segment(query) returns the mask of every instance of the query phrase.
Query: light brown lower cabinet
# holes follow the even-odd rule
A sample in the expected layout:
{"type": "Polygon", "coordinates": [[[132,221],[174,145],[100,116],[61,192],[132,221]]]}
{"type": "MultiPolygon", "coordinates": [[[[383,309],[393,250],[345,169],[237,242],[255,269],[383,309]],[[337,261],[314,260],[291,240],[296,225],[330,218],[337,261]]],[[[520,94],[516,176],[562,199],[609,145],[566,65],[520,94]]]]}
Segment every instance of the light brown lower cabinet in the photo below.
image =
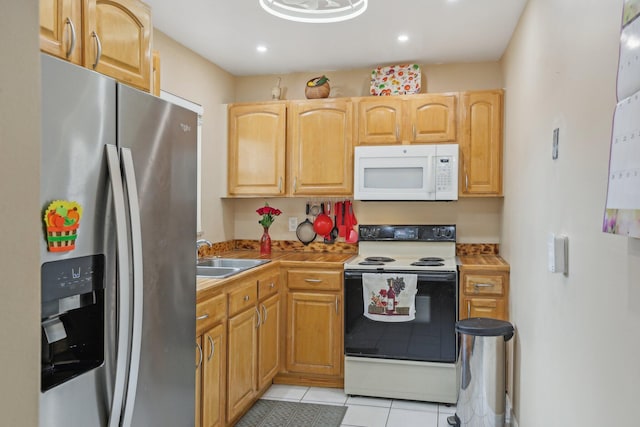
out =
{"type": "Polygon", "coordinates": [[[258,389],[260,390],[271,384],[273,378],[278,372],[280,359],[279,354],[281,316],[280,303],[280,296],[276,294],[259,303],[260,320],[260,325],[258,331],[258,389]]]}
{"type": "Polygon", "coordinates": [[[202,427],[215,427],[224,426],[225,420],[224,395],[225,383],[225,352],[226,348],[225,343],[225,324],[220,324],[209,330],[201,337],[203,353],[202,360],[202,390],[201,401],[202,427]]]}
{"type": "Polygon", "coordinates": [[[293,384],[338,387],[343,385],[343,301],[342,297],[343,281],[342,269],[310,269],[290,268],[285,275],[287,281],[285,358],[283,371],[276,377],[276,382],[293,384]]]}
{"type": "Polygon", "coordinates": [[[461,319],[476,317],[486,317],[504,320],[508,320],[508,305],[509,271],[495,271],[483,269],[461,269],[460,284],[460,294],[459,317],[461,319]]]}
{"type": "Polygon", "coordinates": [[[253,401],[257,393],[256,366],[258,330],[258,317],[256,308],[252,307],[228,319],[228,351],[229,357],[227,369],[227,413],[229,421],[235,420],[253,401]]]}
{"type": "Polygon", "coordinates": [[[217,427],[225,425],[226,360],[226,297],[225,293],[220,293],[196,305],[196,386],[195,423],[196,427],[217,427]]]}
{"type": "Polygon", "coordinates": [[[279,356],[281,316],[280,312],[279,277],[279,269],[270,269],[245,279],[229,290],[228,299],[229,315],[227,333],[227,424],[232,425],[252,405],[262,390],[268,387],[279,368],[280,360],[279,356]]]}
{"type": "Polygon", "coordinates": [[[196,342],[196,427],[233,426],[275,379],[284,375],[284,383],[341,387],[343,379],[343,313],[342,300],[343,278],[342,269],[306,269],[294,268],[281,271],[279,266],[275,265],[226,284],[224,289],[196,306],[197,323],[196,342]],[[288,286],[286,294],[280,292],[280,279],[286,279],[288,286]]]}

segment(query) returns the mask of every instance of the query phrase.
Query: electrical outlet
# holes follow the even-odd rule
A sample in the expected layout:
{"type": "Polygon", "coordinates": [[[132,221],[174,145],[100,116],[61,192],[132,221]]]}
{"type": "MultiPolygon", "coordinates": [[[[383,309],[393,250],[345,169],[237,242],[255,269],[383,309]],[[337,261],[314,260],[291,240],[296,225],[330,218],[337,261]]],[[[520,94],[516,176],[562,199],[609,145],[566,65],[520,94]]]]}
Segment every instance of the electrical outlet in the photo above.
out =
{"type": "Polygon", "coordinates": [[[294,231],[294,233],[297,229],[298,224],[298,220],[297,217],[289,217],[288,220],[288,227],[289,231],[294,231]]]}

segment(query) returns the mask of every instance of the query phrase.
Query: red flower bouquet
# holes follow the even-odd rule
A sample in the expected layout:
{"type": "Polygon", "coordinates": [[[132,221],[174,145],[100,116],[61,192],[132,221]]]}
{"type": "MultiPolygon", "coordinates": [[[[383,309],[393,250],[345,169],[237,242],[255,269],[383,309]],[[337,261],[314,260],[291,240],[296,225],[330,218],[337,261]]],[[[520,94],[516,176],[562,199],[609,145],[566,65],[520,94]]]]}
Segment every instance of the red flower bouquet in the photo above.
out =
{"type": "Polygon", "coordinates": [[[271,226],[275,219],[275,216],[279,216],[282,212],[281,210],[271,207],[266,202],[264,206],[256,210],[257,213],[263,217],[258,221],[263,227],[268,228],[271,226]]]}

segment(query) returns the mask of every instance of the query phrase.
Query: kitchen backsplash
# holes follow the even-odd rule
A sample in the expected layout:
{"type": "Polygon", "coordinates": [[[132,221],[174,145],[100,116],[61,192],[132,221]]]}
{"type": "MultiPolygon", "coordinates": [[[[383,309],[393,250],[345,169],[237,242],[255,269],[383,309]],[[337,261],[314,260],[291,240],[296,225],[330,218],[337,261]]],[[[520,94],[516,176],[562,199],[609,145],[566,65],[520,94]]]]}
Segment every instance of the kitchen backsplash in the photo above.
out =
{"type": "MultiPolygon", "coordinates": [[[[503,198],[468,198],[450,202],[354,202],[354,210],[359,224],[457,224],[457,243],[486,243],[495,244],[500,242],[503,198]]],[[[237,240],[257,240],[262,234],[262,227],[258,222],[259,217],[255,210],[264,205],[265,200],[272,206],[282,210],[282,214],[277,217],[270,229],[271,240],[286,241],[297,241],[295,231],[288,231],[288,218],[293,217],[300,223],[306,218],[305,211],[306,198],[247,198],[243,199],[226,199],[225,203],[231,204],[230,209],[233,213],[233,217],[228,219],[234,223],[233,237],[237,240]]],[[[320,202],[320,199],[308,198],[313,202],[320,202]]],[[[334,202],[341,199],[329,198],[334,202]]],[[[313,222],[313,217],[309,215],[309,219],[313,222]]]]}

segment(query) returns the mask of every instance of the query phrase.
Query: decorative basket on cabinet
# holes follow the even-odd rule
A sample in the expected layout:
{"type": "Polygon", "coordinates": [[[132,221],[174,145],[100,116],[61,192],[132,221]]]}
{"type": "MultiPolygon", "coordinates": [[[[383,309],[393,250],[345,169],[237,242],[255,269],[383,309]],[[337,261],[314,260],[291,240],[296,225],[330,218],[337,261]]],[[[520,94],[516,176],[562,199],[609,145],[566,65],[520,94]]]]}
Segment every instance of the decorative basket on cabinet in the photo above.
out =
{"type": "Polygon", "coordinates": [[[311,99],[328,98],[330,91],[329,79],[323,75],[324,76],[315,77],[307,81],[305,88],[305,94],[306,98],[311,99]]]}

